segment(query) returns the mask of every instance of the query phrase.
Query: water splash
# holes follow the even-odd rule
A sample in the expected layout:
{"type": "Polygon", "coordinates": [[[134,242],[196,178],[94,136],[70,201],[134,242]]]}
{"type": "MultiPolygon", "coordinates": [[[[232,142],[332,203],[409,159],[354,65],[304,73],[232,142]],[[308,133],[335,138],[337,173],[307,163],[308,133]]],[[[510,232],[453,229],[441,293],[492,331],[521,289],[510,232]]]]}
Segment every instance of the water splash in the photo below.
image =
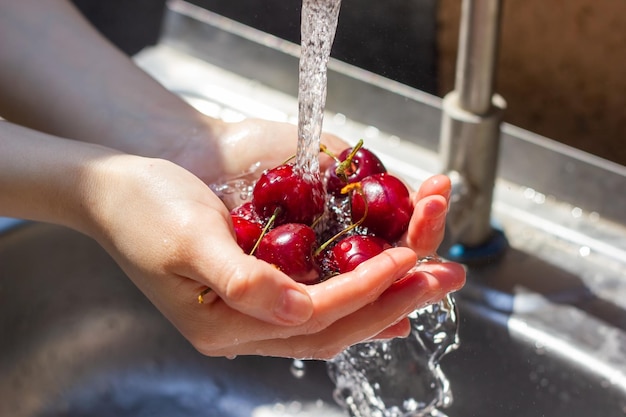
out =
{"type": "Polygon", "coordinates": [[[415,311],[409,317],[411,324],[411,335],[407,338],[362,343],[348,348],[328,363],[328,372],[336,387],[334,394],[336,401],[346,409],[352,417],[400,417],[445,416],[441,410],[452,403],[452,395],[449,383],[440,366],[441,357],[458,347],[458,323],[456,306],[453,297],[449,295],[440,302],[415,311]]]}
{"type": "Polygon", "coordinates": [[[249,167],[247,170],[235,176],[230,176],[227,178],[221,178],[216,182],[209,184],[209,188],[222,200],[227,207],[232,208],[237,206],[251,199],[252,194],[256,178],[260,169],[260,162],[257,162],[249,167]]]}

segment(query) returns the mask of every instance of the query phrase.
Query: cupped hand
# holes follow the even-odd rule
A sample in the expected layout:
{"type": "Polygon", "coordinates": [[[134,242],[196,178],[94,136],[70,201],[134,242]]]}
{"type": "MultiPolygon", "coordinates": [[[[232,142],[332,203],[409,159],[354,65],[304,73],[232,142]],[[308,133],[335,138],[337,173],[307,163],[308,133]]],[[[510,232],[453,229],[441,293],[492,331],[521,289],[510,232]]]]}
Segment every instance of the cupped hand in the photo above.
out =
{"type": "Polygon", "coordinates": [[[253,354],[310,358],[329,358],[347,346],[383,333],[392,333],[404,317],[417,306],[432,301],[442,284],[406,273],[416,264],[415,252],[406,248],[395,248],[349,273],[310,287],[299,284],[268,264],[242,252],[235,242],[227,209],[202,181],[184,169],[168,161],[119,154],[97,164],[89,180],[91,190],[89,213],[91,228],[88,232],[105,247],[133,281],[156,306],[200,352],[211,355],[253,354]],[[206,296],[206,304],[198,304],[197,295],[207,285],[214,290],[206,296]]]}
{"type": "MultiPolygon", "coordinates": [[[[210,169],[198,163],[201,153],[195,148],[192,154],[181,153],[175,162],[194,170],[194,175],[180,166],[160,159],[148,159],[124,155],[113,158],[101,175],[98,203],[93,211],[97,227],[93,235],[113,256],[139,288],[200,352],[213,356],[229,356],[246,354],[327,359],[349,346],[364,340],[407,335],[409,328],[406,316],[415,309],[436,301],[462,285],[465,271],[457,264],[430,264],[415,268],[418,257],[432,255],[442,239],[449,183],[445,177],[435,177],[425,182],[418,192],[411,194],[415,210],[401,247],[390,249],[351,272],[312,286],[298,284],[270,265],[244,253],[236,244],[227,208],[207,186],[205,181],[216,176],[210,169]],[[204,297],[204,304],[198,304],[197,295],[207,287],[213,290],[204,297]]],[[[223,125],[221,149],[225,176],[238,173],[258,161],[264,160],[270,166],[276,165],[295,153],[296,126],[253,120],[239,124],[223,125]]],[[[347,145],[330,134],[323,139],[330,149],[338,152],[347,145]]]]}
{"type": "MultiPolygon", "coordinates": [[[[443,238],[445,221],[451,181],[445,176],[437,175],[426,180],[417,192],[411,194],[414,210],[409,229],[400,243],[403,247],[391,249],[364,263],[351,272],[333,277],[319,284],[303,287],[312,299],[313,313],[310,319],[300,325],[279,328],[269,323],[260,323],[252,318],[241,314],[236,320],[239,325],[237,332],[230,333],[228,327],[212,341],[204,352],[211,355],[234,355],[251,353],[265,355],[329,359],[351,345],[365,340],[382,339],[405,336],[410,332],[410,325],[406,316],[416,309],[441,300],[445,295],[460,288],[465,281],[465,271],[461,265],[449,262],[427,262],[416,266],[417,259],[434,255],[443,238]],[[257,335],[265,335],[261,340],[257,335]]],[[[213,315],[233,316],[224,299],[215,294],[205,308],[213,315]]],[[[198,315],[197,319],[200,323],[204,319],[198,315]]]]}

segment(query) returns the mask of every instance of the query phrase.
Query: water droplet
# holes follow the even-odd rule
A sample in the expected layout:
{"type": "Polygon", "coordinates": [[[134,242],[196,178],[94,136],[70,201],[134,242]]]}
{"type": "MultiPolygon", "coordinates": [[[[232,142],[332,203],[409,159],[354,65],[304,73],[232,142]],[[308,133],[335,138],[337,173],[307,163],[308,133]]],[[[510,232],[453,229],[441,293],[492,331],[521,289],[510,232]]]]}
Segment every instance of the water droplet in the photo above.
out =
{"type": "Polygon", "coordinates": [[[547,352],[543,343],[539,341],[536,341],[535,344],[535,353],[538,355],[543,355],[547,352]]]}
{"type": "Polygon", "coordinates": [[[545,194],[539,193],[537,192],[533,198],[533,202],[534,202],[537,204],[544,204],[546,200],[546,198],[545,194]]]}
{"type": "Polygon", "coordinates": [[[338,113],[334,115],[333,119],[333,123],[337,125],[343,125],[345,124],[347,119],[345,115],[341,113],[338,113]]]}
{"type": "Polygon", "coordinates": [[[379,129],[373,126],[369,126],[365,128],[365,132],[364,134],[366,138],[374,138],[378,137],[380,132],[379,129]]]}
{"type": "Polygon", "coordinates": [[[579,218],[581,217],[583,213],[582,209],[578,207],[574,207],[571,211],[572,216],[575,218],[579,218]]]}
{"type": "Polygon", "coordinates": [[[292,374],[294,377],[299,379],[304,377],[306,373],[306,366],[304,362],[302,360],[294,359],[291,364],[290,370],[292,374]]]}
{"type": "Polygon", "coordinates": [[[386,144],[390,147],[395,147],[400,145],[401,141],[401,140],[398,136],[392,135],[387,140],[388,143],[386,144]]]}
{"type": "Polygon", "coordinates": [[[284,414],[286,407],[283,403],[282,403],[279,402],[275,403],[273,407],[273,411],[280,414],[284,414]]]}
{"type": "Polygon", "coordinates": [[[579,255],[583,257],[586,257],[590,255],[591,253],[591,248],[587,246],[583,246],[579,248],[579,255]]]}
{"type": "Polygon", "coordinates": [[[528,199],[533,199],[536,193],[534,189],[530,188],[525,188],[524,191],[524,197],[528,199]]]}

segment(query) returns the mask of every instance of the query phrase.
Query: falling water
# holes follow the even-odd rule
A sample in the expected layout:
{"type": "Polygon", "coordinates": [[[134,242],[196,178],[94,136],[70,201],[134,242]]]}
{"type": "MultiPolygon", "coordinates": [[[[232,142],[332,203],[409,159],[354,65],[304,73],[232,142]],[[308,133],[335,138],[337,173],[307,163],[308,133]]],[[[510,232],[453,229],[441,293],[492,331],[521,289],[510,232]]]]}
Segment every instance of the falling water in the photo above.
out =
{"type": "Polygon", "coordinates": [[[441,410],[451,404],[452,398],[449,382],[440,367],[440,361],[443,356],[458,346],[457,321],[456,307],[452,296],[447,296],[444,300],[416,311],[409,316],[411,324],[411,333],[408,338],[369,342],[358,344],[345,350],[328,363],[328,372],[336,387],[334,393],[335,400],[354,417],[440,417],[445,415],[441,410]]]}
{"type": "Polygon", "coordinates": [[[298,144],[296,156],[296,166],[306,173],[318,173],[318,160],[326,97],[327,79],[327,66],[336,30],[341,0],[303,0],[301,16],[301,52],[300,59],[298,103],[299,107],[298,120],[298,144]]]}

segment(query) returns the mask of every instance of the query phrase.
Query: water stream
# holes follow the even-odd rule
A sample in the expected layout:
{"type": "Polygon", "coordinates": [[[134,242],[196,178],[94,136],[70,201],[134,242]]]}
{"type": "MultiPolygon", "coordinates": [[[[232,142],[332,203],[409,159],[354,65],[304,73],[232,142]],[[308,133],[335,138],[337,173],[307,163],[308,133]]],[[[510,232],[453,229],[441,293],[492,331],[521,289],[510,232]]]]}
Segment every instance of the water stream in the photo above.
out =
{"type": "Polygon", "coordinates": [[[298,144],[296,156],[296,166],[306,173],[318,173],[318,160],[326,97],[327,81],[327,66],[337,26],[341,0],[303,0],[301,16],[301,50],[299,74],[298,111],[298,144]]]}

